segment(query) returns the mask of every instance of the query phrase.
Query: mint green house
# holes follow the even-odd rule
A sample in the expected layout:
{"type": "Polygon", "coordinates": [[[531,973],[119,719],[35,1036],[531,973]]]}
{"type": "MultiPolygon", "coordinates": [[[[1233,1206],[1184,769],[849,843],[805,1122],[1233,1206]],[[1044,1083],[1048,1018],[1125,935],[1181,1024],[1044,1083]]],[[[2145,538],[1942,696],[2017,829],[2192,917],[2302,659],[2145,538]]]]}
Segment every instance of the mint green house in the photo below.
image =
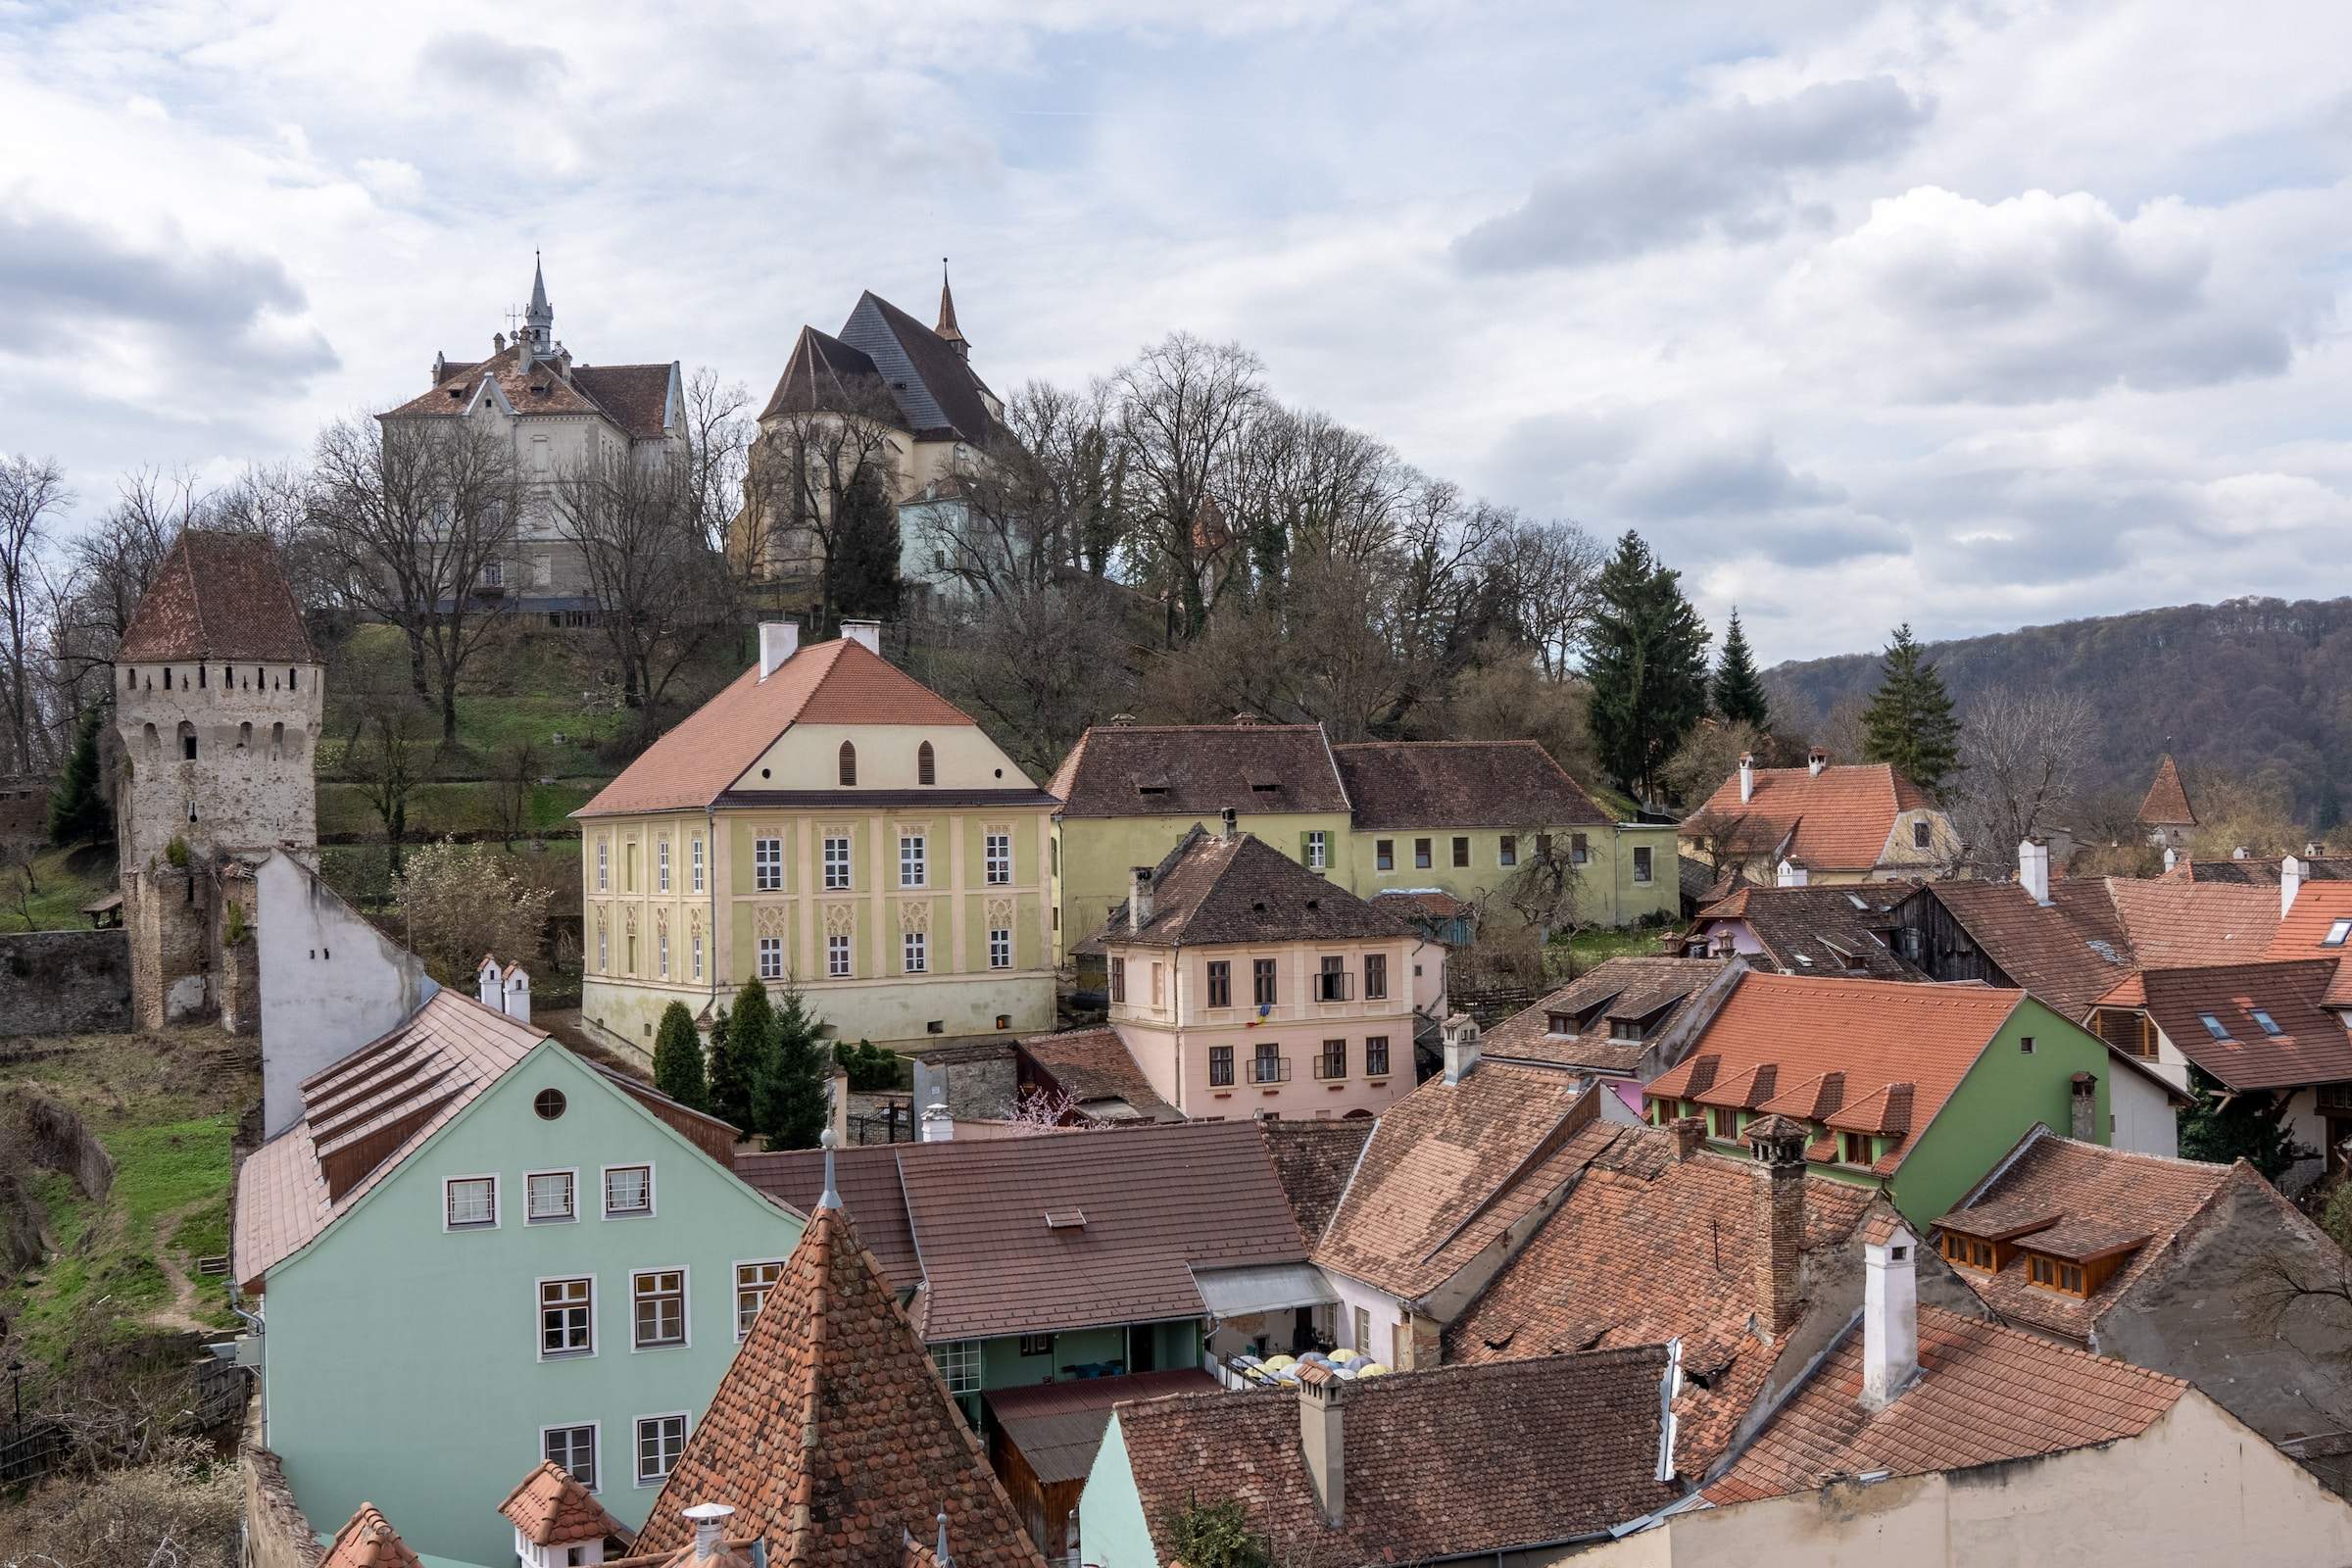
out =
{"type": "Polygon", "coordinates": [[[731,1129],[589,1063],[528,1025],[445,990],[391,1033],[304,1081],[304,1119],[255,1152],[239,1170],[231,1249],[237,1282],[259,1329],[239,1349],[260,1370],[265,1435],[313,1525],[333,1525],[372,1500],[420,1553],[485,1565],[511,1561],[514,1538],[497,1505],[543,1457],[562,1463],[624,1525],[640,1523],[802,1228],[802,1219],[734,1177],[731,1129]]]}

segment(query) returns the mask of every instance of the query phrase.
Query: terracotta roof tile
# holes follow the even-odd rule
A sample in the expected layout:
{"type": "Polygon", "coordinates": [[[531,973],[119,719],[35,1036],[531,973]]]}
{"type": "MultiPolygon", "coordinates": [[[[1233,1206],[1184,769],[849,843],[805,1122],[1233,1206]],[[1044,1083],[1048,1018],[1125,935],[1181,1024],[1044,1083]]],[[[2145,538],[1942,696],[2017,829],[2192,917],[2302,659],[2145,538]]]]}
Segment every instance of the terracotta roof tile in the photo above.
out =
{"type": "Polygon", "coordinates": [[[2168,753],[2161,758],[2137,815],[2137,821],[2150,826],[2194,826],[2198,820],[2189,802],[2176,762],[2168,753]]]}
{"type": "Polygon", "coordinates": [[[1332,747],[1358,830],[1373,831],[1468,826],[1491,828],[1608,825],[1615,820],[1534,740],[1487,742],[1388,742],[1344,744],[1332,747]]]}
{"type": "Polygon", "coordinates": [[[2341,939],[2331,948],[2326,941],[2338,921],[2352,921],[2352,882],[2310,882],[2299,888],[2293,905],[2280,919],[2263,957],[2274,960],[2325,957],[2335,961],[2352,955],[2352,940],[2341,939]]]}
{"type": "MultiPolygon", "coordinates": [[[[2281,858],[2200,858],[2181,857],[2167,877],[2176,879],[2277,887],[2281,879],[2281,858]]],[[[2306,884],[2316,881],[2328,882],[2352,881],[2352,856],[2298,857],[2306,884]]]]}
{"type": "Polygon", "coordinates": [[[2097,999],[2132,971],[2134,964],[2130,939],[2102,879],[2061,879],[2050,884],[2050,904],[2039,905],[2015,882],[1958,881],[1930,883],[1919,896],[1937,902],[2004,974],[2069,1020],[2080,1020],[2097,999]]]}
{"type": "Polygon", "coordinates": [[[2326,1004],[2338,972],[2338,963],[2325,958],[2294,961],[2145,971],[2146,1009],[2172,1044],[2199,1067],[2230,1088],[2240,1090],[2293,1087],[2352,1079],[2352,1034],[2326,1004]],[[2218,1039],[2203,1021],[2211,1016],[2227,1036],[2218,1039]],[[2254,1015],[2259,1009],[2278,1030],[2275,1034],[2254,1015]]]}
{"type": "Polygon", "coordinates": [[[335,1535],[318,1568],[421,1568],[417,1554],[412,1550],[372,1502],[365,1502],[335,1535]]]}
{"type": "Polygon", "coordinates": [[[1158,1096],[1119,1034],[1107,1025],[1025,1038],[1018,1046],[1042,1077],[1073,1098],[1086,1112],[1102,1120],[1117,1114],[1114,1102],[1123,1102],[1136,1114],[1149,1120],[1169,1122],[1185,1120],[1184,1114],[1158,1096]]]}
{"type": "Polygon", "coordinates": [[[599,1542],[609,1537],[628,1538],[628,1531],[612,1518],[582,1485],[553,1460],[544,1460],[514,1489],[498,1510],[535,1545],[599,1542]]]}
{"type": "Polygon", "coordinates": [[[1885,859],[1899,812],[1933,806],[1925,795],[1886,763],[1827,765],[1816,776],[1806,767],[1754,769],[1751,799],[1742,804],[1736,769],[1688,821],[1740,819],[1748,825],[1741,836],[1777,851],[1786,839],[1786,854],[1811,869],[1848,870],[1873,868],[1885,859]]]}
{"type": "Polygon", "coordinates": [[[2279,922],[2278,897],[2276,890],[2169,880],[2108,878],[2104,882],[2139,965],[2149,969],[2250,962],[2262,957],[2276,936],[2279,922]]]}
{"type": "Polygon", "coordinates": [[[1349,805],[1322,725],[1252,724],[1177,726],[1099,725],[1086,729],[1045,788],[1060,802],[1064,817],[1197,816],[1213,822],[1224,808],[1251,813],[1347,812],[1349,805]]]}
{"type": "Polygon", "coordinates": [[[1377,907],[1247,832],[1227,840],[1194,825],[1152,870],[1152,918],[1134,930],[1129,928],[1129,901],[1123,899],[1104,923],[1075,950],[1092,954],[1115,946],[1170,947],[1291,941],[1380,940],[1412,934],[1398,915],[1377,907]]]}
{"type": "Polygon", "coordinates": [[[312,664],[318,661],[273,545],[264,536],[184,528],[164,558],[132,615],[116,658],[117,663],[157,662],[177,660],[252,660],[312,664]]]}
{"type": "Polygon", "coordinates": [[[628,435],[640,440],[660,438],[666,432],[666,417],[671,411],[670,394],[678,369],[674,363],[608,366],[577,365],[572,368],[572,384],[583,391],[628,435]]]}
{"type": "Polygon", "coordinates": [[[1682,1012],[1688,999],[1724,973],[1726,959],[1621,956],[1609,959],[1483,1033],[1480,1044],[1483,1055],[1615,1072],[1633,1072],[1649,1047],[1647,1041],[1611,1039],[1611,1020],[1645,1020],[1644,1034],[1652,1038],[1682,1012]],[[1585,1020],[1573,1033],[1553,1032],[1554,1017],[1573,1025],[1585,1020]]]}
{"type": "Polygon", "coordinates": [[[1310,1246],[1322,1236],[1360,1158],[1375,1125],[1370,1117],[1318,1120],[1268,1118],[1256,1123],[1301,1230],[1310,1246]]]}
{"type": "Polygon", "coordinates": [[[455,417],[469,413],[490,382],[517,415],[602,415],[633,439],[656,439],[664,435],[676,364],[573,365],[567,376],[554,360],[541,358],[525,368],[512,346],[492,359],[468,364],[446,364],[435,387],[381,416],[387,419],[455,417]]]}

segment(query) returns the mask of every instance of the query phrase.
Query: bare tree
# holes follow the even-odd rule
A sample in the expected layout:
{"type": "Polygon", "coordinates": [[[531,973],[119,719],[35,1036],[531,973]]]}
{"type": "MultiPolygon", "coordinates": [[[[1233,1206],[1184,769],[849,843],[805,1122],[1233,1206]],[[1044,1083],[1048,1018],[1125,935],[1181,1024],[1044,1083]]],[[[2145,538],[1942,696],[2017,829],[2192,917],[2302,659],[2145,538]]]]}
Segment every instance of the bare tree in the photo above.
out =
{"type": "Polygon", "coordinates": [[[926,679],[984,721],[992,734],[1023,767],[1040,776],[1053,769],[1089,723],[1103,721],[1132,703],[1134,644],[1128,629],[1130,594],[1119,586],[1084,577],[1046,588],[1010,594],[965,624],[946,629],[926,679]]]}
{"type": "Polygon", "coordinates": [[[1598,598],[1598,577],[1608,554],[1599,542],[1575,523],[1561,520],[1515,519],[1496,530],[1489,544],[1485,564],[1509,610],[1516,637],[1536,649],[1540,666],[1547,679],[1564,680],[1576,669],[1598,598]]]}
{"type": "Polygon", "coordinates": [[[508,750],[493,780],[493,804],[505,843],[511,846],[514,839],[524,835],[531,826],[531,792],[538,773],[538,759],[533,743],[526,736],[508,750]]]}
{"type": "Polygon", "coordinates": [[[36,739],[44,741],[37,701],[48,606],[45,555],[50,519],[70,503],[62,466],[53,459],[36,461],[24,455],[0,456],[0,723],[5,723],[11,764],[16,770],[32,771],[52,748],[44,744],[36,751],[36,739]]]}
{"type": "Polygon", "coordinates": [[[390,872],[396,880],[401,874],[409,798],[422,778],[423,766],[406,710],[381,701],[369,705],[357,721],[345,748],[345,766],[384,828],[390,872]]]}
{"type": "Polygon", "coordinates": [[[1168,606],[1164,636],[1169,647],[1197,636],[1206,623],[1210,596],[1201,529],[1213,499],[1213,483],[1263,404],[1261,361],[1236,343],[1213,344],[1178,331],[1146,350],[1114,374],[1118,433],[1123,451],[1134,528],[1127,545],[1140,581],[1165,594],[1168,606]]]}
{"type": "Polygon", "coordinates": [[[2081,695],[2046,689],[1992,688],[1976,697],[1964,716],[1960,746],[1965,769],[1950,786],[1953,820],[1972,857],[1987,866],[2012,865],[2020,841],[2063,823],[2078,803],[2084,777],[2095,755],[2099,726],[2092,705],[2081,695]]]}
{"type": "Polygon", "coordinates": [[[502,612],[477,597],[487,567],[504,560],[518,525],[525,495],[511,440],[463,416],[446,420],[342,420],[328,426],[318,437],[308,514],[323,566],[349,600],[400,627],[410,643],[413,684],[420,698],[438,700],[444,741],[455,739],[458,681],[502,612]]]}

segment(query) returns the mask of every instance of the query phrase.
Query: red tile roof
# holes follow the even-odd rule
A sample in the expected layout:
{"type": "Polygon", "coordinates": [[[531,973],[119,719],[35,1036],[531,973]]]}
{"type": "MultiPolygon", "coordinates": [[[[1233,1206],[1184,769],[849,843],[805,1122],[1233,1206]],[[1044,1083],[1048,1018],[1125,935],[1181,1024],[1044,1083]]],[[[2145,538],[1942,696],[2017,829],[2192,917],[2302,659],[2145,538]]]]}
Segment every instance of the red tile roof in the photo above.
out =
{"type": "Polygon", "coordinates": [[[2169,753],[2161,757],[2149,788],[2137,814],[2137,821],[2150,826],[2194,826],[2198,820],[2190,805],[2177,765],[2169,753]]]}
{"type": "Polygon", "coordinates": [[[452,417],[468,414],[485,383],[491,381],[517,416],[601,414],[633,439],[654,439],[662,435],[676,365],[572,366],[568,378],[554,360],[541,358],[525,368],[512,346],[488,361],[444,365],[441,378],[432,389],[381,416],[384,419],[452,417]]]}
{"type": "Polygon", "coordinates": [[[1358,830],[1375,831],[1452,827],[1536,828],[1610,824],[1615,820],[1534,740],[1489,742],[1391,742],[1344,744],[1332,747],[1358,830]]]}
{"type": "Polygon", "coordinates": [[[1076,947],[1081,954],[1118,946],[1180,947],[1241,943],[1402,939],[1412,933],[1397,913],[1379,908],[1247,832],[1226,839],[1194,825],[1152,870],[1152,918],[1131,930],[1128,900],[1121,900],[1102,926],[1076,947]]]}
{"type": "Polygon", "coordinates": [[[1679,1488],[1656,1480],[1665,1351],[1655,1345],[1477,1366],[1452,1366],[1340,1384],[1345,1439],[1342,1525],[1328,1526],[1301,1453],[1299,1396],[1287,1391],[1191,1396],[1122,1404],[1117,1411],[1126,1451],[1159,1561],[1172,1562],[1168,1521],[1197,1500],[1239,1500],[1251,1531],[1271,1538],[1275,1562],[1348,1564],[1425,1562],[1562,1543],[1648,1513],[1679,1495],[1679,1488]]]}
{"type": "Polygon", "coordinates": [[[1042,1568],[1043,1561],[879,1268],[839,1208],[817,1208],[637,1534],[637,1554],[690,1551],[695,1529],[682,1511],[713,1500],[736,1508],[727,1528],[765,1542],[770,1562],[800,1568],[859,1568],[899,1559],[906,1538],[930,1539],[936,1513],[946,1510],[951,1555],[965,1568],[1042,1568]]]}
{"type": "Polygon", "coordinates": [[[1923,1305],[1918,1309],[1920,1379],[1876,1413],[1861,1404],[1863,1344],[1856,1328],[1780,1410],[1731,1469],[1703,1493],[1711,1502],[1730,1503],[1815,1490],[1834,1477],[1885,1471],[1898,1477],[1963,1469],[2051,1454],[2138,1436],[2171,1410],[2188,1386],[2177,1379],[2054,1344],[2041,1336],[1923,1305]]]}
{"type": "MultiPolygon", "coordinates": [[[[1579,1142],[1591,1150],[1583,1174],[1556,1210],[1445,1333],[1445,1361],[1470,1363],[1683,1340],[1687,1377],[1678,1401],[1677,1468],[1688,1477],[1701,1475],[1728,1445],[1770,1372],[1775,1352],[1750,1327],[1760,1308],[1755,1277],[1768,1230],[1759,1166],[1705,1152],[1678,1161],[1672,1132],[1601,1123],[1579,1142]]],[[[1805,1251],[1840,1247],[1875,1201],[1871,1191],[1824,1176],[1805,1178],[1805,1251]]]]}
{"type": "Polygon", "coordinates": [[[1256,1123],[1299,1225],[1310,1246],[1322,1236],[1360,1158],[1375,1125],[1371,1117],[1349,1117],[1328,1120],[1265,1119],[1256,1123]]]}
{"type": "Polygon", "coordinates": [[[1921,883],[1891,880],[1850,885],[1739,886],[1726,898],[1699,910],[1690,936],[1694,941],[1716,921],[1739,921],[1764,952],[1749,958],[1751,965],[1798,974],[1832,975],[1857,974],[1884,979],[1924,981],[1927,977],[1892,952],[1885,934],[1896,925],[1891,910],[1920,888],[1921,883]]]}
{"type": "Polygon", "coordinates": [[[1486,1056],[1617,1072],[1633,1072],[1660,1030],[1682,1015],[1690,998],[1725,973],[1726,959],[1620,956],[1609,959],[1481,1034],[1481,1052],[1486,1056]],[[1611,1039],[1611,1020],[1649,1020],[1645,1040],[1611,1039]],[[1585,1026],[1573,1033],[1553,1034],[1550,1021],[1557,1015],[1572,1024],[1585,1018],[1585,1026]]]}
{"type": "Polygon", "coordinates": [[[515,1488],[498,1509],[534,1545],[600,1542],[609,1537],[628,1538],[628,1533],[574,1477],[552,1460],[544,1460],[515,1488]]]}
{"type": "Polygon", "coordinates": [[[583,817],[709,807],[779,738],[795,724],[858,725],[972,725],[970,717],[855,640],[845,638],[802,648],[761,681],[757,663],[662,737],[573,815],[583,817]]]}
{"type": "Polygon", "coordinates": [[[1231,725],[1099,725],[1088,728],[1062,760],[1045,789],[1061,802],[1064,817],[1198,816],[1213,822],[1224,808],[1251,813],[1347,812],[1348,802],[1322,725],[1235,724],[1231,725]]]}
{"type": "Polygon", "coordinates": [[[262,535],[184,528],[164,558],[134,612],[116,657],[116,663],[161,662],[177,660],[268,661],[273,662],[315,663],[318,661],[273,545],[262,535]]]}
{"type": "Polygon", "coordinates": [[[2324,957],[2336,961],[2352,955],[2352,940],[2340,941],[2333,947],[2326,946],[2326,939],[2337,921],[2352,921],[2352,882],[2307,882],[2299,888],[2294,904],[2282,916],[2263,956],[2271,960],[2324,957]]]}
{"type": "Polygon", "coordinates": [[[2146,1009],[2172,1044],[2195,1064],[2228,1087],[2241,1091],[2295,1087],[2352,1079],[2352,1037],[2341,1018],[2325,1005],[2339,966],[2332,960],[2311,960],[2145,971],[2146,1009]],[[2252,1014],[2263,1010],[2280,1032],[2273,1034],[2252,1014]],[[2212,1017],[2228,1035],[2218,1040],[2202,1021],[2212,1017]]]}
{"type": "Polygon", "coordinates": [[[319,1562],[318,1568],[420,1568],[419,1560],[372,1502],[365,1502],[336,1534],[319,1562]]]}
{"type": "Polygon", "coordinates": [[[1886,763],[1827,765],[1816,776],[1806,767],[1754,769],[1752,799],[1742,804],[1736,769],[1686,823],[1745,821],[1741,837],[1762,844],[1767,835],[1773,848],[1814,870],[1869,869],[1884,861],[1899,812],[1934,807],[1926,795],[1886,763]]]}
{"type": "Polygon", "coordinates": [[[1025,1038],[1018,1045],[1042,1079],[1070,1096],[1089,1114],[1102,1119],[1116,1114],[1116,1103],[1122,1102],[1140,1117],[1155,1121],[1183,1121],[1185,1115],[1158,1096],[1119,1034],[1107,1025],[1025,1038]]]}
{"type": "Polygon", "coordinates": [[[2061,879],[2050,884],[2050,904],[2040,906],[2016,882],[1951,881],[1930,883],[1919,896],[1937,902],[2002,973],[2066,1018],[2079,1021],[2099,998],[2132,970],[2134,963],[2131,942],[2103,879],[2061,879]]]}
{"type": "Polygon", "coordinates": [[[2248,962],[2261,958],[2276,936],[2280,917],[2277,889],[2158,879],[2108,878],[2104,882],[2139,966],[2149,969],[2248,962]]]}

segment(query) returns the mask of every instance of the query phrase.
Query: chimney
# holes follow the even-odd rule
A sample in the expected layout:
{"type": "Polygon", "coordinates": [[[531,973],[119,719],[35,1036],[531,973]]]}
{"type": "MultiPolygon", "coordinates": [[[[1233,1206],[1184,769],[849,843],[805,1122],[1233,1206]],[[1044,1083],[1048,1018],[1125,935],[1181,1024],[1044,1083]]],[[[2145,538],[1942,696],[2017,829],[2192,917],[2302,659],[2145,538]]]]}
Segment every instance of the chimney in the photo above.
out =
{"type": "Polygon", "coordinates": [[[1139,865],[1132,868],[1130,896],[1128,902],[1128,927],[1131,932],[1139,931],[1151,922],[1154,914],[1154,901],[1151,867],[1139,865]]]}
{"type": "Polygon", "coordinates": [[[1754,784],[1754,761],[1752,753],[1741,753],[1739,763],[1740,797],[1741,804],[1748,804],[1752,799],[1754,784]]]}
{"type": "Polygon", "coordinates": [[[528,976],[518,963],[508,966],[504,977],[501,1008],[508,1016],[525,1024],[530,1022],[530,1001],[528,976]]]}
{"type": "Polygon", "coordinates": [[[878,658],[881,654],[881,640],[882,622],[875,619],[845,619],[840,622],[840,631],[843,638],[858,644],[878,658]]]}
{"type": "Polygon", "coordinates": [[[2049,853],[2046,841],[2035,835],[2020,841],[2018,848],[2019,883],[2037,906],[2046,906],[2050,905],[2049,884],[2049,853]]]}
{"type": "Polygon", "coordinates": [[[760,680],[763,681],[797,652],[800,629],[798,622],[781,621],[760,623],[760,680]]]}
{"type": "Polygon", "coordinates": [[[1220,837],[1226,841],[1232,841],[1238,836],[1238,818],[1236,808],[1229,807],[1220,809],[1220,837]]]}
{"type": "Polygon", "coordinates": [[[1817,776],[1828,762],[1828,754],[1825,748],[1816,744],[1808,751],[1808,776],[1817,776]]]}
{"type": "Polygon", "coordinates": [[[1705,1121],[1701,1116],[1680,1117],[1668,1124],[1675,1141],[1675,1156],[1678,1161],[1689,1160],[1703,1151],[1705,1140],[1705,1121]]]}
{"type": "Polygon", "coordinates": [[[495,1011],[504,1011],[503,987],[503,969],[495,956],[486,954],[477,971],[477,999],[485,1006],[495,1011]]]}
{"type": "Polygon", "coordinates": [[[2088,1072],[2076,1072],[2070,1081],[2071,1095],[2070,1136],[2079,1142],[2098,1143],[2096,1124],[2096,1078],[2088,1072]]]}
{"type": "Polygon", "coordinates": [[[921,1117],[920,1141],[924,1143],[945,1143],[953,1140],[953,1120],[946,1104],[934,1103],[924,1110],[921,1117]]]}
{"type": "Polygon", "coordinates": [[[2280,915],[2282,919],[2290,912],[2305,875],[2305,864],[2291,854],[2282,857],[2280,864],[2280,915]]]}
{"type": "Polygon", "coordinates": [[[1863,1384],[1861,1401],[1867,1410],[1880,1410],[1901,1393],[1918,1371],[1917,1331],[1916,1237],[1899,1221],[1893,1221],[1883,1238],[1876,1241],[1865,1231],[1866,1285],[1863,1317],[1863,1384]]]}
{"type": "Polygon", "coordinates": [[[1796,1316],[1804,1229],[1805,1146],[1810,1135],[1806,1125],[1773,1113],[1751,1123],[1743,1132],[1755,1161],[1754,1176],[1758,1193],[1758,1249],[1753,1269],[1757,1318],[1767,1336],[1777,1338],[1792,1325],[1796,1316]]]}
{"type": "Polygon", "coordinates": [[[714,1502],[707,1502],[682,1509],[682,1517],[694,1523],[693,1562],[707,1562],[718,1556],[721,1550],[724,1522],[736,1511],[730,1505],[714,1502]]]}
{"type": "Polygon", "coordinates": [[[1444,1063],[1443,1080],[1447,1085],[1456,1085],[1472,1072],[1480,1057],[1480,1029],[1468,1013],[1456,1011],[1447,1017],[1442,1027],[1444,1063]]]}
{"type": "Polygon", "coordinates": [[[2163,852],[2163,865],[2167,872],[2174,870],[2178,862],[2177,851],[2168,845],[2163,852]]]}
{"type": "Polygon", "coordinates": [[[1345,1495],[1344,1443],[1344,1392],[1348,1385],[1329,1366],[1317,1364],[1300,1369],[1298,1398],[1302,1454],[1326,1522],[1336,1528],[1343,1524],[1345,1495]]]}
{"type": "Polygon", "coordinates": [[[1784,858],[1778,866],[1775,885],[1782,887],[1801,888],[1808,885],[1808,874],[1807,869],[1791,858],[1784,858]]]}

